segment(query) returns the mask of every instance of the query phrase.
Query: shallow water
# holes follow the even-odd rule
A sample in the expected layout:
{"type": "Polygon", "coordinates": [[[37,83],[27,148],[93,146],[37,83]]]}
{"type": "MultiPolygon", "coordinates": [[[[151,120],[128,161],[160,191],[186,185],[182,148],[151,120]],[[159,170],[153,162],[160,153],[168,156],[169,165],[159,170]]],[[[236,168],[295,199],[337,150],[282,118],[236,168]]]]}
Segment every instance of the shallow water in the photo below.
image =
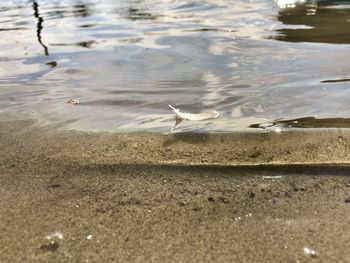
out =
{"type": "Polygon", "coordinates": [[[98,0],[30,1],[18,0],[14,1],[3,1],[0,5],[0,109],[3,115],[38,119],[41,125],[53,124],[66,129],[101,131],[123,131],[146,130],[166,132],[176,123],[168,104],[187,112],[199,112],[207,110],[216,110],[221,114],[218,119],[200,121],[182,121],[173,131],[231,131],[270,127],[323,128],[350,128],[350,62],[350,1],[309,1],[303,2],[263,0],[251,1],[238,0],[232,1],[182,1],[170,0],[126,1],[98,0]],[[81,103],[73,105],[65,102],[75,98],[81,103]]]}

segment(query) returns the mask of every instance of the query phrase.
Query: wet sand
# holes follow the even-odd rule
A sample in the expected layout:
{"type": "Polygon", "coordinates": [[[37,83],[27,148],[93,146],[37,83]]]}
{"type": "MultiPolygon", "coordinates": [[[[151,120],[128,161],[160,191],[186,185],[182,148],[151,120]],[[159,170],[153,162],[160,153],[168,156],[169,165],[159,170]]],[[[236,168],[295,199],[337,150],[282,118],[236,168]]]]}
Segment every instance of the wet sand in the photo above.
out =
{"type": "Polygon", "coordinates": [[[107,133],[86,133],[60,130],[55,127],[38,128],[30,121],[9,121],[0,123],[0,229],[0,262],[311,262],[350,262],[349,239],[350,219],[350,131],[340,129],[324,131],[276,133],[226,134],[182,134],[164,135],[152,133],[115,134],[107,133]],[[315,255],[305,253],[304,248],[315,250],[315,255]]]}

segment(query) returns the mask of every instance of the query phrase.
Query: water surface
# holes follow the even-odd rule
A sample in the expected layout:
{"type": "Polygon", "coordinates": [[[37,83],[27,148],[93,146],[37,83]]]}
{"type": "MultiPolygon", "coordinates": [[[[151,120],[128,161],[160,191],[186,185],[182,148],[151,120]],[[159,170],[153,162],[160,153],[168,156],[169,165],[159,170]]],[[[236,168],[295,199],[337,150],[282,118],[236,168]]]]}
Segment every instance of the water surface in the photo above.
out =
{"type": "Polygon", "coordinates": [[[3,1],[0,6],[0,111],[7,116],[19,116],[38,119],[41,125],[53,124],[66,129],[101,131],[124,131],[147,130],[166,132],[175,124],[169,104],[188,112],[198,112],[214,108],[222,114],[218,119],[195,122],[183,121],[174,131],[230,131],[260,128],[278,124],[285,128],[291,127],[304,128],[350,128],[350,66],[349,62],[350,42],[350,1],[289,1],[257,0],[213,1],[140,0],[128,1],[96,0],[32,1],[18,0],[14,1],[3,1]],[[72,98],[81,102],[76,105],[65,103],[72,98]]]}

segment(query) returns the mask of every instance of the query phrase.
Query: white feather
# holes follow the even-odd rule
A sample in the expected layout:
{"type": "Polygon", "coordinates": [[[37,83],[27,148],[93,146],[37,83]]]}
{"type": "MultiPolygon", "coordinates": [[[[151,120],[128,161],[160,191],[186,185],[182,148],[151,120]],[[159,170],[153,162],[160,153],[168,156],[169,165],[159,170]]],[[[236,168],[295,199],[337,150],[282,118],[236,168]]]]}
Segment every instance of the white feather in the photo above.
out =
{"type": "Polygon", "coordinates": [[[184,119],[196,121],[205,120],[219,117],[220,114],[218,112],[214,110],[200,113],[196,114],[189,113],[185,112],[181,112],[180,109],[177,109],[170,105],[168,106],[173,110],[176,115],[177,118],[180,119],[184,119]]]}

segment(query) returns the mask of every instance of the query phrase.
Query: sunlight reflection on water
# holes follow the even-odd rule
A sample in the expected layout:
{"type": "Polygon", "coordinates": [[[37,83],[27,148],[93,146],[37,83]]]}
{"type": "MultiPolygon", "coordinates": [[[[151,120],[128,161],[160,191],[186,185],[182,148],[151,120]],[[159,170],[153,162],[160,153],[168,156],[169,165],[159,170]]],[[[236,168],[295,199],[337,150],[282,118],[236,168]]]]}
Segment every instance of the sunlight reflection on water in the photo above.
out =
{"type": "Polygon", "coordinates": [[[33,1],[18,1],[0,3],[1,40],[0,59],[0,112],[17,114],[38,119],[42,125],[53,124],[69,129],[121,131],[140,130],[167,131],[172,127],[174,119],[168,103],[188,112],[216,110],[222,115],[219,119],[196,122],[185,122],[178,126],[177,130],[221,131],[244,130],[259,123],[272,122],[278,119],[289,120],[309,117],[313,127],[349,127],[349,87],[346,79],[350,79],[347,55],[350,43],[348,21],[350,10],[349,5],[336,6],[333,1],[276,1],[265,0],[251,1],[177,1],[173,0],[131,1],[33,1]],[[81,104],[73,106],[65,102],[70,99],[77,99],[81,104]],[[328,119],[342,120],[333,122],[328,119]]]}

